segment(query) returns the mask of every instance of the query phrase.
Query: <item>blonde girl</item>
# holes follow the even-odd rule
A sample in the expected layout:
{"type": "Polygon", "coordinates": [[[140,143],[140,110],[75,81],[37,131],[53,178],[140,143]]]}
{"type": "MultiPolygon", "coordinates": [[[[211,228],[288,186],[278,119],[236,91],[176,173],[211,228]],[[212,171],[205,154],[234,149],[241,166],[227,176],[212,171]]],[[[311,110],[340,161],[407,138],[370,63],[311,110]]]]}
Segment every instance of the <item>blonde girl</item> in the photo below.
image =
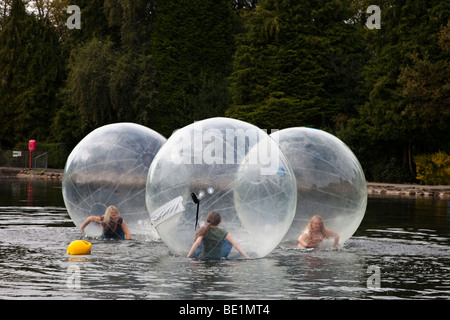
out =
{"type": "Polygon", "coordinates": [[[333,231],[329,229],[324,227],[323,219],[318,215],[314,215],[310,220],[308,224],[299,238],[297,248],[319,248],[323,240],[329,238],[334,238],[333,248],[337,248],[339,241],[339,235],[333,231]]]}
{"type": "Polygon", "coordinates": [[[97,224],[101,224],[103,231],[101,238],[108,239],[130,239],[130,233],[128,228],[124,220],[120,215],[119,210],[114,206],[109,206],[106,210],[104,216],[91,216],[87,218],[80,228],[81,232],[85,233],[84,232],[85,227],[92,222],[97,224]]]}

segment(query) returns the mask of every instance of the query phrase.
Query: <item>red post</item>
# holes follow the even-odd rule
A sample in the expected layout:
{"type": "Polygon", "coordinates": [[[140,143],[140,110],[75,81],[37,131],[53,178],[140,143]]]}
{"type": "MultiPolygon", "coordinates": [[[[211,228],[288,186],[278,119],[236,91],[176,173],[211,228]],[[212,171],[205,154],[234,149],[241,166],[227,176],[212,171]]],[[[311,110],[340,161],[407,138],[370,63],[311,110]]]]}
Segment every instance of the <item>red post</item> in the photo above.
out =
{"type": "Polygon", "coordinates": [[[32,167],[32,152],[36,150],[36,140],[29,140],[29,148],[28,148],[30,152],[30,170],[32,167]]]}

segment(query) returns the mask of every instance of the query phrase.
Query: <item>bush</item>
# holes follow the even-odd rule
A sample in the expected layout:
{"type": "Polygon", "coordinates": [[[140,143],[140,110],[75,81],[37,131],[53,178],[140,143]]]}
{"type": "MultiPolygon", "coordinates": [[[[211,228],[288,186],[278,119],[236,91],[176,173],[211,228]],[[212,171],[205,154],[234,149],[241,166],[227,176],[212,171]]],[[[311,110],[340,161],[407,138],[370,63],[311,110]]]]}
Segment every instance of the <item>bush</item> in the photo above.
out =
{"type": "Polygon", "coordinates": [[[416,168],[417,172],[417,178],[422,184],[435,185],[446,185],[450,184],[450,156],[443,152],[439,151],[439,152],[432,154],[426,154],[420,155],[415,157],[416,168]]]}
{"type": "Polygon", "coordinates": [[[388,159],[380,159],[376,162],[371,165],[367,171],[367,178],[375,182],[396,183],[410,183],[414,182],[414,178],[407,167],[403,165],[401,161],[394,157],[388,159]]]}

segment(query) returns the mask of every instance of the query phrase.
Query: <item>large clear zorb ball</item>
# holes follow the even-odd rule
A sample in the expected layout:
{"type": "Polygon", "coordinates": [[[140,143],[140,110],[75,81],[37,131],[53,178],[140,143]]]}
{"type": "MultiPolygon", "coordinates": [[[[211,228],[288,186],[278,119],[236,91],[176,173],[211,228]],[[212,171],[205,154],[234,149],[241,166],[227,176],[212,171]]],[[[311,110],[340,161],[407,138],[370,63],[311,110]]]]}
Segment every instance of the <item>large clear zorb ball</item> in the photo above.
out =
{"type": "MultiPolygon", "coordinates": [[[[98,128],[87,135],[72,151],[67,160],[64,171],[62,183],[62,189],[64,201],[69,214],[74,223],[78,228],[90,216],[103,216],[108,206],[113,205],[118,208],[132,235],[144,235],[149,239],[153,239],[158,236],[151,224],[145,202],[145,195],[146,181],[150,165],[158,151],[166,140],[162,135],[144,126],[132,123],[115,123],[98,128]]],[[[102,230],[98,225],[91,223],[86,227],[85,232],[88,236],[96,237],[102,235],[102,230]]]]}
{"type": "MultiPolygon", "coordinates": [[[[242,121],[226,118],[212,118],[193,123],[175,132],[157,154],[150,168],[147,183],[146,197],[147,207],[158,234],[172,252],[186,255],[195,240],[195,231],[203,224],[209,211],[217,211],[221,216],[222,220],[219,227],[228,231],[251,258],[263,257],[272,251],[282,240],[289,228],[294,217],[296,205],[296,191],[295,178],[289,163],[274,140],[265,132],[257,127],[242,121]]],[[[232,250],[228,258],[232,259],[240,256],[236,250],[232,250]]]]}
{"type": "MultiPolygon", "coordinates": [[[[296,243],[312,216],[321,215],[325,226],[339,234],[341,244],[352,236],[359,226],[364,216],[367,204],[367,189],[364,173],[358,160],[349,147],[336,137],[321,130],[303,127],[298,127],[280,130],[270,135],[278,142],[281,149],[289,160],[297,180],[297,207],[295,217],[291,227],[283,241],[296,243]]],[[[330,238],[328,245],[333,245],[330,238]]]]}

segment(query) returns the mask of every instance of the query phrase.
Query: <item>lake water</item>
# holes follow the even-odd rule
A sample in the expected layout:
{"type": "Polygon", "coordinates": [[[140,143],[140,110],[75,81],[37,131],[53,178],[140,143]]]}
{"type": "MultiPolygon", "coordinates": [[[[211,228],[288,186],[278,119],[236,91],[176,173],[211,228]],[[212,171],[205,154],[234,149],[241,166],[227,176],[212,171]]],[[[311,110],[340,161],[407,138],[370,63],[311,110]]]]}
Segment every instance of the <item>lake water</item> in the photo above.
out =
{"type": "Polygon", "coordinates": [[[450,202],[446,200],[406,198],[370,198],[365,218],[354,236],[337,250],[308,252],[281,245],[265,258],[253,260],[196,261],[171,254],[163,242],[142,240],[120,241],[104,241],[92,239],[92,255],[76,257],[66,255],[67,245],[74,240],[80,239],[81,235],[70,219],[63,202],[60,182],[51,181],[6,179],[0,181],[0,299],[184,299],[242,299],[263,300],[332,299],[450,299],[450,202]]]}

